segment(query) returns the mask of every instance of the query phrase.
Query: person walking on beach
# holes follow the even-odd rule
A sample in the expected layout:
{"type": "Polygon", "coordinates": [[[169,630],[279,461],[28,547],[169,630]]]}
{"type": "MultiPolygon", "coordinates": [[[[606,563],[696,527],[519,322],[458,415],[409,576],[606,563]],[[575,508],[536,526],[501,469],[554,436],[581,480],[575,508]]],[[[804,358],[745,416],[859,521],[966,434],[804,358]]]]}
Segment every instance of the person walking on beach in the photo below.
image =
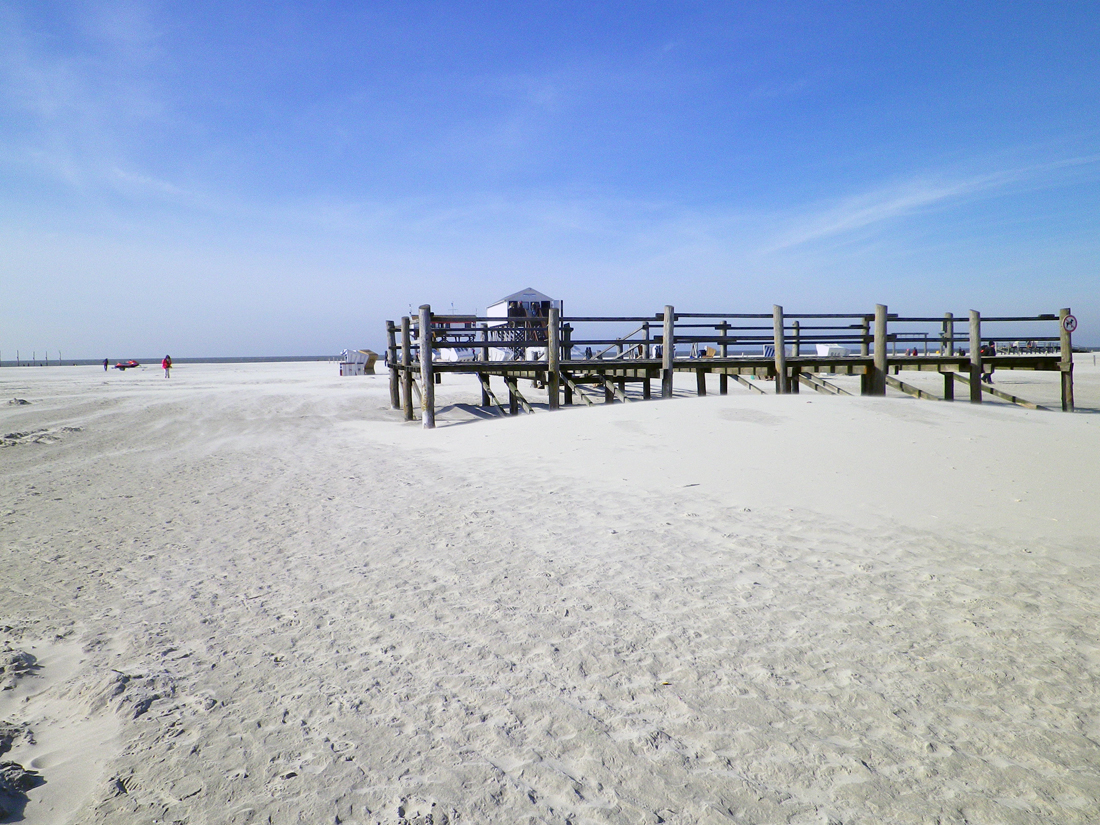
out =
{"type": "Polygon", "coordinates": [[[162,361],[162,365],[166,378],[170,378],[170,370],[172,365],[172,361],[170,355],[166,355],[162,361]]]}
{"type": "MultiPolygon", "coordinates": [[[[996,346],[993,341],[989,341],[986,346],[980,348],[980,353],[983,359],[993,357],[997,355],[996,346]]],[[[983,362],[983,367],[981,381],[984,383],[993,384],[992,378],[994,370],[993,365],[983,362]]]]}
{"type": "Polygon", "coordinates": [[[105,358],[103,362],[103,365],[104,371],[108,371],[109,367],[109,359],[105,358]]]}

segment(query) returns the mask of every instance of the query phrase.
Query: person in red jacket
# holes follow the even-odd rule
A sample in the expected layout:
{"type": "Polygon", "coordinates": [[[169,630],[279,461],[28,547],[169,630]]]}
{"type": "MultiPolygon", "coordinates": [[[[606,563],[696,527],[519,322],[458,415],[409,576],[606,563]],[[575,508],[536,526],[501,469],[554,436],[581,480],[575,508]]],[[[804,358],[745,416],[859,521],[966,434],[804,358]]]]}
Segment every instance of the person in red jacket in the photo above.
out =
{"type": "Polygon", "coordinates": [[[162,365],[166,378],[170,378],[170,370],[172,365],[172,361],[170,355],[166,355],[162,361],[162,365]]]}

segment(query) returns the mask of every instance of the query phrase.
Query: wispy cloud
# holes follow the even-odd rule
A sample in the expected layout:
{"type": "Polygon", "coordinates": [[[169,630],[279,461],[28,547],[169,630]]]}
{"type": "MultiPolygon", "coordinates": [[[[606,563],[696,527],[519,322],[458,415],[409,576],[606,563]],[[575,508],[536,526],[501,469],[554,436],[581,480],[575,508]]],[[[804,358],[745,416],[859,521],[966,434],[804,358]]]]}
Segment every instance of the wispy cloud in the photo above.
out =
{"type": "Polygon", "coordinates": [[[848,236],[909,216],[933,210],[950,208],[977,198],[991,198],[1021,189],[1050,187],[1064,184],[1076,178],[1096,174],[1100,155],[1089,155],[1042,164],[1025,166],[954,178],[928,175],[909,178],[890,185],[821,205],[791,218],[787,227],[778,233],[761,251],[774,252],[823,240],[848,236]]]}
{"type": "Polygon", "coordinates": [[[141,193],[151,193],[163,196],[182,196],[188,194],[185,190],[169,182],[150,176],[125,170],[117,167],[111,168],[111,174],[115,182],[124,190],[141,193]]]}

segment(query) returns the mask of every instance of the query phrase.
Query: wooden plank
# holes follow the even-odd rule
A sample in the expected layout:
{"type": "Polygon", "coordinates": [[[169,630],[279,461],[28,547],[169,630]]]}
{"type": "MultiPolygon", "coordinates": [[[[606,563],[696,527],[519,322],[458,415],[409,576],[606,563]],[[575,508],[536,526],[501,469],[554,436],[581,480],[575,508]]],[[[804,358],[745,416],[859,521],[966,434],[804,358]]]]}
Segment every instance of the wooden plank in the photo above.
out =
{"type": "Polygon", "coordinates": [[[611,397],[617,398],[620,402],[625,403],[631,401],[622,390],[621,386],[604,375],[600,375],[605,388],[605,393],[609,393],[611,397]]]}
{"type": "MultiPolygon", "coordinates": [[[[1049,408],[1030,402],[990,386],[983,384],[979,380],[979,385],[980,391],[985,392],[1009,402],[1029,409],[1049,411],[1049,408]]],[[[970,387],[972,383],[970,379],[958,373],[950,373],[956,380],[970,387]]]]}
{"type": "Polygon", "coordinates": [[[515,378],[511,376],[505,376],[504,380],[508,386],[510,392],[525,412],[531,414],[535,411],[520,392],[515,378]]]}
{"type": "Polygon", "coordinates": [[[751,390],[761,394],[766,394],[765,390],[748,380],[738,373],[733,373],[732,376],[736,381],[751,390]]]}
{"type": "Polygon", "coordinates": [[[593,406],[594,402],[582,391],[578,385],[568,373],[562,372],[562,378],[570,392],[581,399],[586,406],[593,406]]]}
{"type": "Polygon", "coordinates": [[[482,388],[483,398],[490,400],[492,404],[496,406],[502,416],[506,415],[504,408],[491,389],[489,375],[479,372],[478,377],[482,388]]]}
{"type": "Polygon", "coordinates": [[[801,382],[819,392],[835,395],[839,395],[852,396],[852,393],[829,382],[819,377],[804,372],[800,372],[797,377],[801,382]]]}
{"type": "Polygon", "coordinates": [[[936,396],[900,380],[887,374],[886,379],[887,384],[911,396],[927,400],[940,400],[936,396]]]}

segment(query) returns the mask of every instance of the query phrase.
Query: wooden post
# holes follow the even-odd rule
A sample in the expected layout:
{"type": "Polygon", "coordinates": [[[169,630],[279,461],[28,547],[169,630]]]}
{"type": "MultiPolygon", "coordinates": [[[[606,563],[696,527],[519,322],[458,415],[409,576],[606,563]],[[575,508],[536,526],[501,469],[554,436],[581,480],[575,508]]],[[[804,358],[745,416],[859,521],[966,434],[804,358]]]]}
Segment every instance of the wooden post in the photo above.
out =
{"type": "MultiPolygon", "coordinates": [[[[801,382],[797,376],[801,371],[801,366],[797,363],[792,366],[790,371],[791,375],[788,386],[791,394],[799,394],[801,382]]],[[[792,354],[797,359],[800,355],[800,322],[796,320],[792,322],[793,333],[792,354]]]]}
{"type": "Polygon", "coordinates": [[[1065,319],[1071,315],[1071,308],[1062,308],[1058,312],[1060,333],[1061,358],[1060,365],[1062,410],[1068,412],[1074,412],[1072,342],[1071,331],[1066,329],[1065,319]]]}
{"type": "MultiPolygon", "coordinates": [[[[720,357],[724,360],[728,358],[728,331],[729,325],[727,321],[723,320],[719,326],[719,329],[721,337],[719,347],[720,357]]],[[[720,373],[719,380],[719,391],[720,395],[726,395],[728,391],[728,376],[724,370],[720,373]]]]}
{"type": "Polygon", "coordinates": [[[435,427],[434,390],[435,385],[432,358],[432,316],[430,305],[420,305],[419,322],[419,349],[422,385],[422,416],[424,428],[430,429],[435,427]]]}
{"type": "Polygon", "coordinates": [[[870,353],[870,316],[864,316],[861,323],[861,338],[860,353],[861,357],[868,357],[870,353]]]}
{"type": "Polygon", "coordinates": [[[886,377],[888,370],[887,343],[887,306],[879,304],[875,308],[874,345],[874,363],[872,380],[871,395],[886,396],[886,377]]]}
{"type": "Polygon", "coordinates": [[[411,352],[411,341],[410,318],[406,316],[401,319],[401,341],[402,345],[401,358],[402,401],[405,421],[414,421],[412,394],[411,352]]]}
{"type": "Polygon", "coordinates": [[[389,366],[390,378],[390,389],[391,405],[393,409],[401,409],[400,386],[399,372],[397,362],[396,327],[392,321],[386,320],[387,342],[387,362],[389,366]]]}
{"type": "Polygon", "coordinates": [[[547,385],[549,406],[549,410],[557,410],[559,406],[560,372],[560,360],[561,350],[559,308],[551,306],[548,315],[548,366],[547,385]]]}
{"type": "Polygon", "coordinates": [[[776,376],[776,392],[783,395],[789,391],[789,385],[786,366],[785,339],[783,309],[781,305],[773,305],[773,327],[774,353],[776,376]]]}
{"type": "Polygon", "coordinates": [[[971,403],[982,403],[981,381],[982,373],[981,339],[980,328],[980,313],[974,310],[970,310],[969,316],[970,396],[971,403]]]}
{"type": "MultiPolygon", "coordinates": [[[[651,336],[650,325],[648,321],[643,323],[644,338],[645,342],[644,347],[644,359],[648,361],[652,356],[651,336]]],[[[651,398],[651,381],[648,366],[643,381],[643,399],[648,400],[651,398]]]]}
{"type": "MultiPolygon", "coordinates": [[[[953,314],[949,312],[945,314],[943,325],[944,329],[942,337],[943,343],[943,350],[942,355],[954,356],[954,325],[953,314]]],[[[955,382],[951,371],[944,373],[944,397],[946,401],[954,401],[954,386],[955,382]]]]}
{"type": "Polygon", "coordinates": [[[668,399],[673,397],[674,356],[675,346],[674,323],[675,319],[674,306],[666,305],[664,309],[662,348],[662,398],[668,399]]]}
{"type": "Polygon", "coordinates": [[[705,368],[700,367],[696,369],[697,377],[697,396],[706,396],[706,372],[705,368]]]}

